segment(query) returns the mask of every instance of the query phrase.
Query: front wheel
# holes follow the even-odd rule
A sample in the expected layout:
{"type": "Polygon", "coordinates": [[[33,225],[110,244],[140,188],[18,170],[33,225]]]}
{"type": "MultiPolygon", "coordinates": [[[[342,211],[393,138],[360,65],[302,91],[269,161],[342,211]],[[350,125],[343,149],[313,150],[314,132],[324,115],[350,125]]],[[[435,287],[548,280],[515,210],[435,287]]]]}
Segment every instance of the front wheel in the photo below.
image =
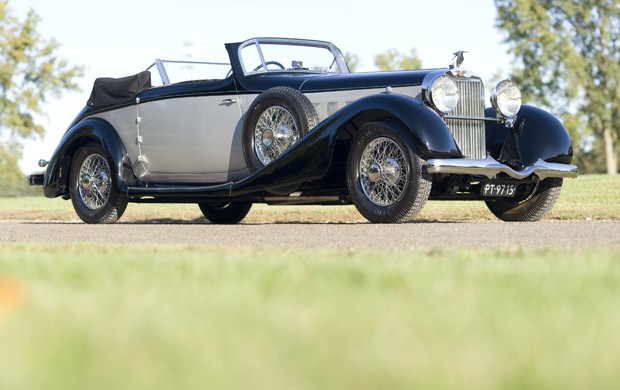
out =
{"type": "Polygon", "coordinates": [[[206,219],[215,224],[235,224],[243,220],[250,210],[252,206],[252,203],[241,202],[237,203],[230,203],[218,204],[200,203],[199,207],[206,219]]]}
{"type": "Polygon", "coordinates": [[[531,193],[526,196],[519,199],[499,199],[486,201],[486,205],[495,216],[504,221],[509,222],[532,222],[540,220],[546,213],[550,211],[556,202],[559,196],[563,182],[563,178],[548,178],[538,183],[531,193]]]}
{"type": "Polygon", "coordinates": [[[347,165],[347,183],[349,192],[353,202],[360,213],[372,223],[392,223],[403,222],[414,218],[424,206],[429,196],[432,183],[427,175],[422,173],[423,160],[413,151],[400,135],[395,124],[388,122],[370,122],[363,125],[353,139],[347,165]]]}
{"type": "Polygon", "coordinates": [[[109,158],[103,149],[99,145],[91,144],[78,149],[73,158],[70,173],[70,196],[75,210],[80,219],[86,223],[93,224],[107,224],[116,222],[123,214],[127,205],[127,198],[117,194],[113,189],[112,180],[113,175],[109,158]]]}

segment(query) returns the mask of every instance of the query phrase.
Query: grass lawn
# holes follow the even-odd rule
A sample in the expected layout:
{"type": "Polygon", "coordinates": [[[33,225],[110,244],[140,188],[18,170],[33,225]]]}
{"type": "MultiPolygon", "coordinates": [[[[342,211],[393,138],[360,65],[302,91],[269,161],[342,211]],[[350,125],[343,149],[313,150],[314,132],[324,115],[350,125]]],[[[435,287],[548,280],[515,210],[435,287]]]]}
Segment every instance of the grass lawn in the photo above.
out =
{"type": "Polygon", "coordinates": [[[71,389],[266,388],[270,389],[365,388],[551,389],[618,388],[620,354],[620,249],[468,250],[322,250],[255,248],[237,249],[170,246],[38,245],[0,243],[0,389],[71,389]]]}

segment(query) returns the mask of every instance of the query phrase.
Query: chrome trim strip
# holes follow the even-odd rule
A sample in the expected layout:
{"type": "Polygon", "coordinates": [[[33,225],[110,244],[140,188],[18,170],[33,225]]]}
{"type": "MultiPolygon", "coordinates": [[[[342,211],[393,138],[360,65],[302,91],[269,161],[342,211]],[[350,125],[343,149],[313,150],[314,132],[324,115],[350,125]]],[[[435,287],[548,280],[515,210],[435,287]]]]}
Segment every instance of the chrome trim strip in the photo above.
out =
{"type": "Polygon", "coordinates": [[[447,119],[469,120],[492,121],[497,122],[502,122],[502,119],[498,118],[485,117],[477,116],[471,116],[451,115],[445,115],[444,118],[447,119]]]}
{"type": "Polygon", "coordinates": [[[490,156],[483,160],[467,159],[431,159],[426,162],[426,168],[429,173],[462,174],[484,176],[490,179],[495,178],[498,174],[503,173],[515,179],[524,179],[532,175],[536,175],[541,180],[554,177],[559,178],[574,178],[578,176],[578,169],[575,165],[556,163],[549,163],[539,158],[533,165],[527,167],[521,171],[517,171],[506,165],[499,162],[490,156]]]}

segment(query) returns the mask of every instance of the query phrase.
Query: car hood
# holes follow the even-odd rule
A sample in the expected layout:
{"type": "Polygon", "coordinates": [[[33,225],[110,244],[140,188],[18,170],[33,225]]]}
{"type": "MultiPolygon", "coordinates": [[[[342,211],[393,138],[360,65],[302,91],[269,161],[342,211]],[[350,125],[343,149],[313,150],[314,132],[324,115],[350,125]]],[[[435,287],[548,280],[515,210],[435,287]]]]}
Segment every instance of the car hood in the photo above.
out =
{"type": "Polygon", "coordinates": [[[424,69],[422,70],[392,71],[366,72],[343,74],[276,73],[265,74],[242,77],[238,82],[241,91],[262,91],[275,86],[287,86],[307,93],[314,92],[341,90],[349,90],[406,86],[416,86],[421,85],[426,75],[444,69],[424,69]]]}

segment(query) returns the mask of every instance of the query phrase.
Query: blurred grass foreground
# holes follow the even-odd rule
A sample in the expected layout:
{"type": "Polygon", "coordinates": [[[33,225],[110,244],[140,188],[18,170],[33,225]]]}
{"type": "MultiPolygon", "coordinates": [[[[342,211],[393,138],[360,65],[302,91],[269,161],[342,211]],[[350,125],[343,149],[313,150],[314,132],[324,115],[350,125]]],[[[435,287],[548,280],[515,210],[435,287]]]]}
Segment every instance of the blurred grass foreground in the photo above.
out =
{"type": "Polygon", "coordinates": [[[236,389],[243,388],[286,389],[348,388],[355,389],[482,389],[513,388],[612,389],[620,382],[620,304],[620,252],[618,248],[570,250],[556,249],[441,250],[368,250],[243,248],[239,249],[168,246],[129,246],[94,244],[63,245],[0,243],[0,389],[155,389],[188,388],[236,389]]]}

